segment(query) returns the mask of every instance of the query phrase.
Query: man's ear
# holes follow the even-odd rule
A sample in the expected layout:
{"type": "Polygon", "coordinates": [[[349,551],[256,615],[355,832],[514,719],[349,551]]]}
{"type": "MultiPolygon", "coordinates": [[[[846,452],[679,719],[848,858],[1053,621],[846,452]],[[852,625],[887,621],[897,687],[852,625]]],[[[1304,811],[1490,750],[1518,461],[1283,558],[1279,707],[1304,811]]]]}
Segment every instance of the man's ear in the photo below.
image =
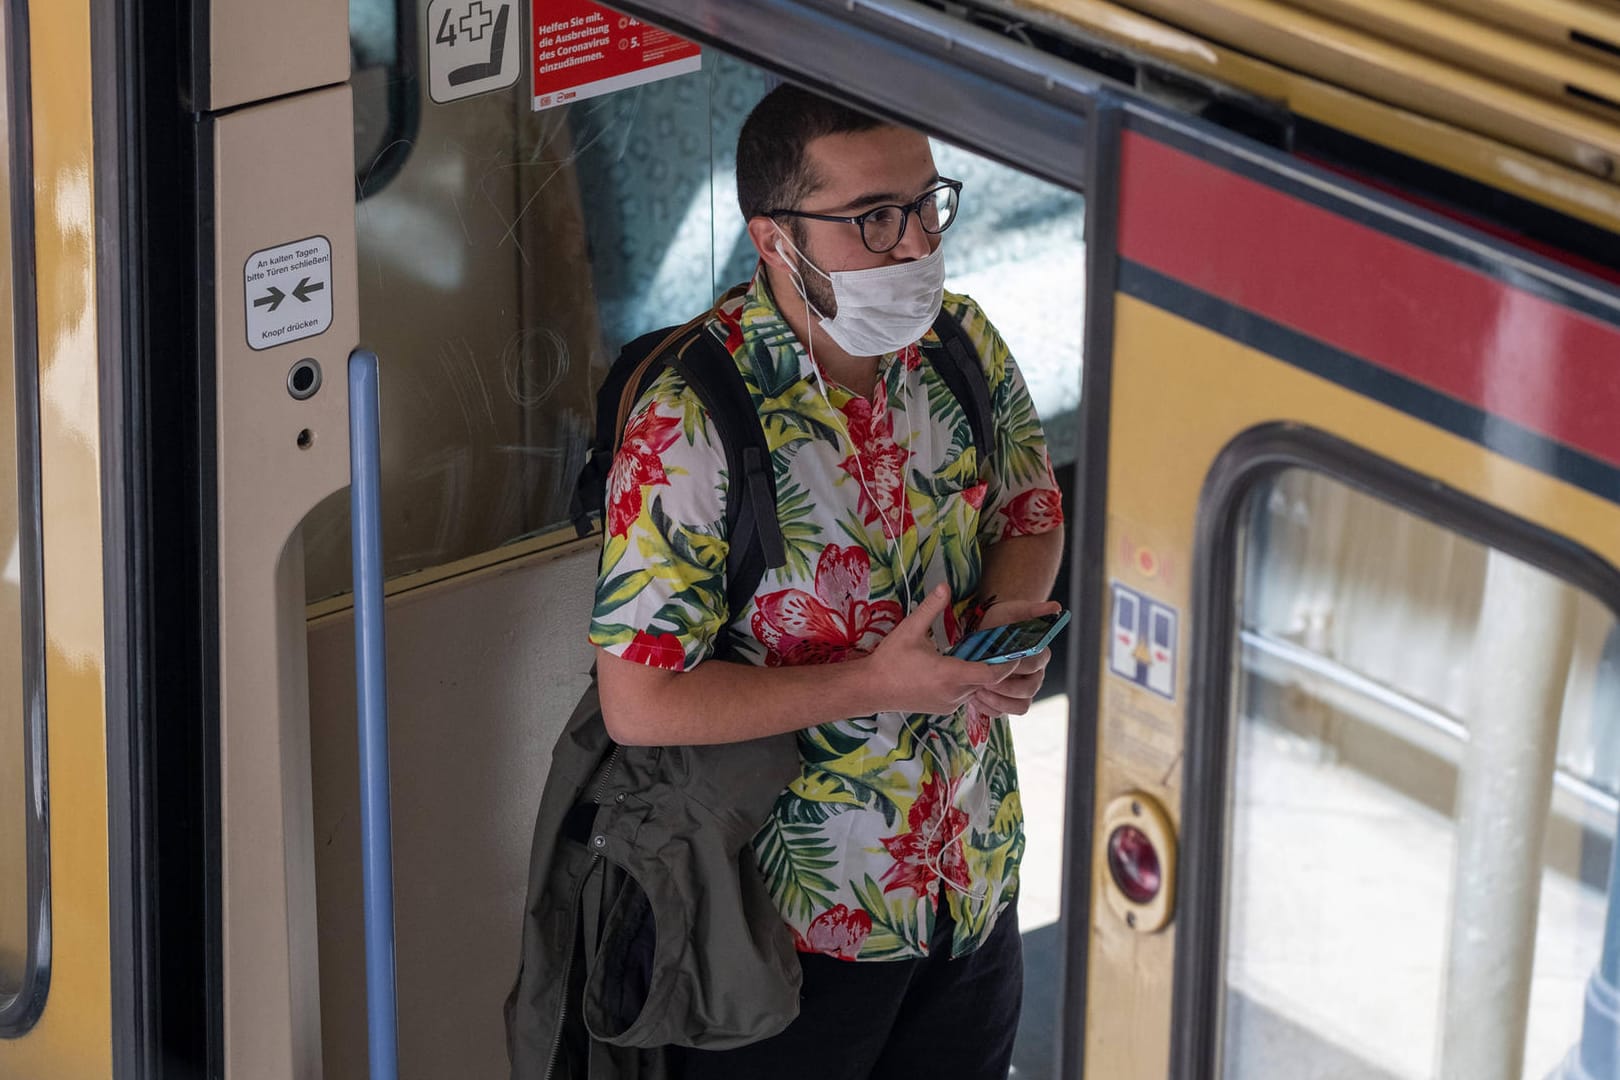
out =
{"type": "Polygon", "coordinates": [[[747,220],[747,232],[761,259],[768,265],[778,270],[789,271],[793,269],[792,264],[782,258],[776,249],[779,243],[787,250],[792,250],[783,239],[782,231],[772,218],[763,215],[759,215],[747,220]]]}

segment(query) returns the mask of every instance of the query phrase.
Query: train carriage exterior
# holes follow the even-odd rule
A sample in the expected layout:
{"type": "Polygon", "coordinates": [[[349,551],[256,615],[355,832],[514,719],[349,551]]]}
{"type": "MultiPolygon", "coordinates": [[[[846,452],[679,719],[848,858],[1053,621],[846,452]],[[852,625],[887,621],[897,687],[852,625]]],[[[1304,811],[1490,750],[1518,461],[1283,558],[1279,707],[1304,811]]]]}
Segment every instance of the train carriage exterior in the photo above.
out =
{"type": "Polygon", "coordinates": [[[1026,1002],[1019,1077],[1620,1076],[1620,927],[1611,875],[1620,793],[1620,17],[1605,4],[1378,0],[857,0],[349,0],[4,0],[6,310],[11,343],[0,519],[11,522],[0,635],[0,1077],[350,1077],[375,1064],[368,1023],[350,534],[350,355],[361,345],[381,356],[381,532],[386,604],[399,1075],[505,1075],[499,1004],[514,971],[530,827],[552,740],[585,682],[595,545],[566,514],[597,383],[618,343],[696,310],[752,267],[729,200],[728,143],[753,100],[784,77],[928,132],[973,199],[950,243],[954,285],[984,301],[1025,368],[1058,454],[1072,538],[1063,595],[1075,614],[1056,692],[1014,728],[1026,784],[1026,1002]],[[552,88],[542,29],[562,18],[703,50],[643,84],[552,88]]]}

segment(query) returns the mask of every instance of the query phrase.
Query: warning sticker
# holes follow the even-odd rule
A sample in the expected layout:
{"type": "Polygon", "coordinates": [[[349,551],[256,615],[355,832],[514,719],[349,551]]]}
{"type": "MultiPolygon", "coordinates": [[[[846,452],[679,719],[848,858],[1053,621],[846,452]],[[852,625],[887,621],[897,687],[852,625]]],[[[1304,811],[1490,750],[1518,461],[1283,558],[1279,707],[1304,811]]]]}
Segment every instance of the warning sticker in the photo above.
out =
{"type": "Polygon", "coordinates": [[[321,334],[331,326],[333,315],[331,291],[331,245],[325,236],[315,236],[255,252],[247,259],[244,269],[244,286],[247,342],[251,349],[261,350],[321,334]]]}
{"type": "Polygon", "coordinates": [[[1109,670],[1113,674],[1173,701],[1176,693],[1175,678],[1179,617],[1174,608],[1115,581],[1112,585],[1112,607],[1109,629],[1109,670]]]}
{"type": "Polygon", "coordinates": [[[604,8],[588,0],[531,0],[534,32],[532,56],[533,109],[541,110],[698,70],[701,63],[700,47],[667,31],[604,8]]]}
{"type": "Polygon", "coordinates": [[[426,39],[428,43],[429,98],[441,104],[508,87],[516,82],[522,70],[521,49],[520,0],[430,0],[426,10],[426,39]]]}

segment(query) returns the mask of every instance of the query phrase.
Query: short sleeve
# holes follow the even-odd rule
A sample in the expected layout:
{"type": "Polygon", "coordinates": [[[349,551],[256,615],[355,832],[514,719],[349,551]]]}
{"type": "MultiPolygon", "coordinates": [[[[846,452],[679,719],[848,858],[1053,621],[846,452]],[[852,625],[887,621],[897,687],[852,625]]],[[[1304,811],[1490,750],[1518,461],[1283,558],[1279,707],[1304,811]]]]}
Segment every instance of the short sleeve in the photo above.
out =
{"type": "Polygon", "coordinates": [[[711,422],[696,397],[673,370],[666,370],[653,384],[629,420],[609,476],[603,528],[603,544],[589,635],[591,643],[627,660],[676,671],[689,670],[714,652],[716,640],[728,619],[725,585],[727,546],[724,527],[725,458],[711,422]]]}
{"type": "Polygon", "coordinates": [[[947,303],[976,347],[989,383],[995,436],[979,530],[980,545],[988,545],[1008,537],[1040,534],[1059,528],[1063,522],[1060,490],[1053,474],[1044,431],[1025,382],[1002,337],[975,302],[965,296],[947,295],[947,303]]]}

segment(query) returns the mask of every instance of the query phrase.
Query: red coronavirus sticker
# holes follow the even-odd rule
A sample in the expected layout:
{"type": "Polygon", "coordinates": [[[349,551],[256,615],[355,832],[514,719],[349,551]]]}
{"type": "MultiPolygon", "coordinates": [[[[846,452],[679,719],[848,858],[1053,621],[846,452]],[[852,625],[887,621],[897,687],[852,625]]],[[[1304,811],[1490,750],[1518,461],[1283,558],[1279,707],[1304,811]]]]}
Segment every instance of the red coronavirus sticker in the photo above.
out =
{"type": "Polygon", "coordinates": [[[699,46],[669,32],[601,7],[589,0],[532,0],[534,36],[532,54],[533,109],[540,110],[698,70],[701,60],[699,46]]]}

